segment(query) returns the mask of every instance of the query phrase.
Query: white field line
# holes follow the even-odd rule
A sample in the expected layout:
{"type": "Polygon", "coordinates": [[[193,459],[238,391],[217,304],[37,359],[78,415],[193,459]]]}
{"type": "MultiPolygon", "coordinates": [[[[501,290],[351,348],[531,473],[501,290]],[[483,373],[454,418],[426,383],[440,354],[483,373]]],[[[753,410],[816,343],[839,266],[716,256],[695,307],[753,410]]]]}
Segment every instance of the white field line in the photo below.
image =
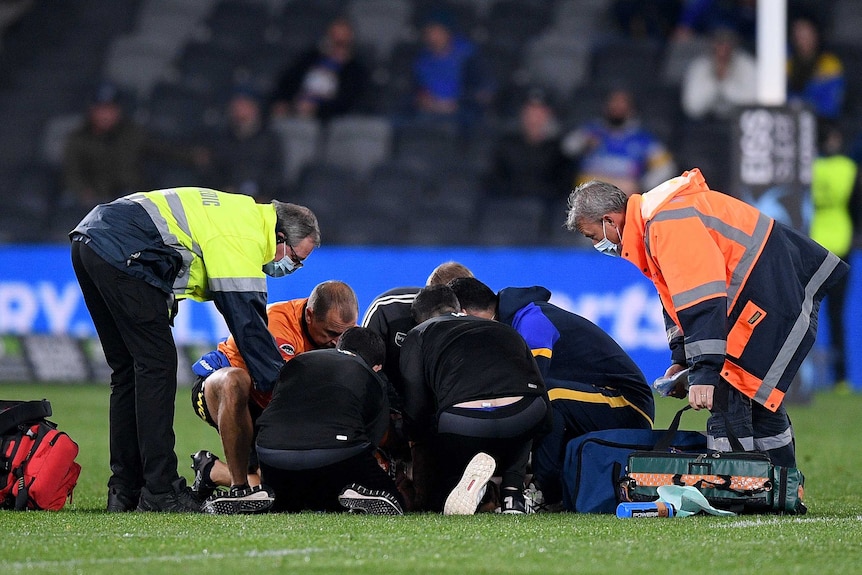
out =
{"type": "Polygon", "coordinates": [[[807,517],[791,518],[785,517],[763,518],[715,524],[711,527],[722,529],[730,529],[756,527],[771,525],[805,524],[820,523],[862,523],[862,516],[847,518],[821,517],[807,517]]]}
{"type": "Polygon", "coordinates": [[[315,548],[305,548],[303,549],[280,549],[260,550],[232,553],[213,553],[205,550],[199,554],[181,555],[169,555],[139,556],[120,558],[113,557],[107,558],[86,558],[57,561],[28,561],[6,562],[0,561],[0,572],[19,571],[30,569],[52,569],[76,567],[90,565],[109,564],[168,563],[173,562],[196,561],[212,559],[218,560],[240,558],[277,557],[296,555],[308,555],[322,550],[315,548]]]}

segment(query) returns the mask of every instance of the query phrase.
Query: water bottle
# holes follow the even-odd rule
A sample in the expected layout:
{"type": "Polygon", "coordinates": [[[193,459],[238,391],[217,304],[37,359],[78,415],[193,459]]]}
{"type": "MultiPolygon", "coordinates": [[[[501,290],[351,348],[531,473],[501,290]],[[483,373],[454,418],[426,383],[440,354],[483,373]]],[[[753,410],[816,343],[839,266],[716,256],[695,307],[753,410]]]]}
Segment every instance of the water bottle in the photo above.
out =
{"type": "Polygon", "coordinates": [[[652,502],[623,502],[618,505],[616,509],[616,516],[619,518],[670,518],[675,516],[675,508],[671,504],[661,501],[654,501],[652,502]]]}
{"type": "Polygon", "coordinates": [[[662,377],[655,380],[652,385],[653,389],[662,396],[666,396],[674,390],[679,379],[684,377],[684,385],[685,389],[688,389],[688,382],[687,378],[689,371],[688,367],[669,377],[662,377]]]}

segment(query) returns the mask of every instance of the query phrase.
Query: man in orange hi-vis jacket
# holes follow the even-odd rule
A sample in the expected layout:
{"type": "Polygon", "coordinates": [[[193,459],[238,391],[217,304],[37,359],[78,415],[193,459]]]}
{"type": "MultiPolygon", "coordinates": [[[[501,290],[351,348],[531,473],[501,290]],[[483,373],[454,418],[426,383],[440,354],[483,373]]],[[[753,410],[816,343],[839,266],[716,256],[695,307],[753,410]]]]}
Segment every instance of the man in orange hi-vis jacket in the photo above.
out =
{"type": "Polygon", "coordinates": [[[717,451],[731,451],[727,424],[746,450],[767,451],[775,465],[796,466],[793,431],[782,401],[800,365],[814,343],[819,304],[829,286],[848,271],[848,265],[810,239],[735,198],[710,190],[699,170],[692,169],[642,194],[627,196],[614,185],[593,180],[577,187],[570,195],[566,226],[590,239],[598,251],[629,260],[654,282],[664,309],[673,362],[666,376],[688,368],[688,399],[692,408],[712,411],[707,424],[708,446],[717,451]]]}

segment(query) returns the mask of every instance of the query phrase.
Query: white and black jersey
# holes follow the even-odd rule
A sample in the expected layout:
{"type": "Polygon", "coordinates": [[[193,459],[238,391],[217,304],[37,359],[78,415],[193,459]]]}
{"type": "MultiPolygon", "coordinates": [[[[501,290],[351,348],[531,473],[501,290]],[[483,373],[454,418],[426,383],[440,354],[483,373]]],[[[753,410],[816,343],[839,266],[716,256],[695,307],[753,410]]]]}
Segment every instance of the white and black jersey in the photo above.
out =
{"type": "Polygon", "coordinates": [[[370,329],[379,335],[385,343],[386,349],[386,359],[382,370],[399,396],[403,396],[403,379],[399,367],[401,347],[408,332],[416,325],[411,315],[411,306],[421,287],[403,287],[389,290],[378,296],[371,302],[362,320],[361,326],[370,329]]]}

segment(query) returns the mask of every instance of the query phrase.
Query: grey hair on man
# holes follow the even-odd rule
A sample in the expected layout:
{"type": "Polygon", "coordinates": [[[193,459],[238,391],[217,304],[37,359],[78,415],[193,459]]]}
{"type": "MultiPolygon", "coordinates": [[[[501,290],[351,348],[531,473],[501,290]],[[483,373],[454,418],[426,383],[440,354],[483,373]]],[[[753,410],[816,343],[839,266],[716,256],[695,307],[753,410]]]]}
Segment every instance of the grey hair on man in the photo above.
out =
{"type": "Polygon", "coordinates": [[[320,247],[320,231],[318,221],[314,213],[307,207],[291,203],[271,200],[277,216],[276,231],[284,234],[288,245],[295,246],[307,237],[312,239],[315,247],[320,247]]]}
{"type": "Polygon", "coordinates": [[[625,213],[628,196],[618,187],[610,183],[594,180],[590,180],[576,187],[570,194],[568,198],[567,218],[565,224],[566,228],[571,231],[581,231],[580,227],[585,222],[599,222],[606,213],[625,213]]]}

